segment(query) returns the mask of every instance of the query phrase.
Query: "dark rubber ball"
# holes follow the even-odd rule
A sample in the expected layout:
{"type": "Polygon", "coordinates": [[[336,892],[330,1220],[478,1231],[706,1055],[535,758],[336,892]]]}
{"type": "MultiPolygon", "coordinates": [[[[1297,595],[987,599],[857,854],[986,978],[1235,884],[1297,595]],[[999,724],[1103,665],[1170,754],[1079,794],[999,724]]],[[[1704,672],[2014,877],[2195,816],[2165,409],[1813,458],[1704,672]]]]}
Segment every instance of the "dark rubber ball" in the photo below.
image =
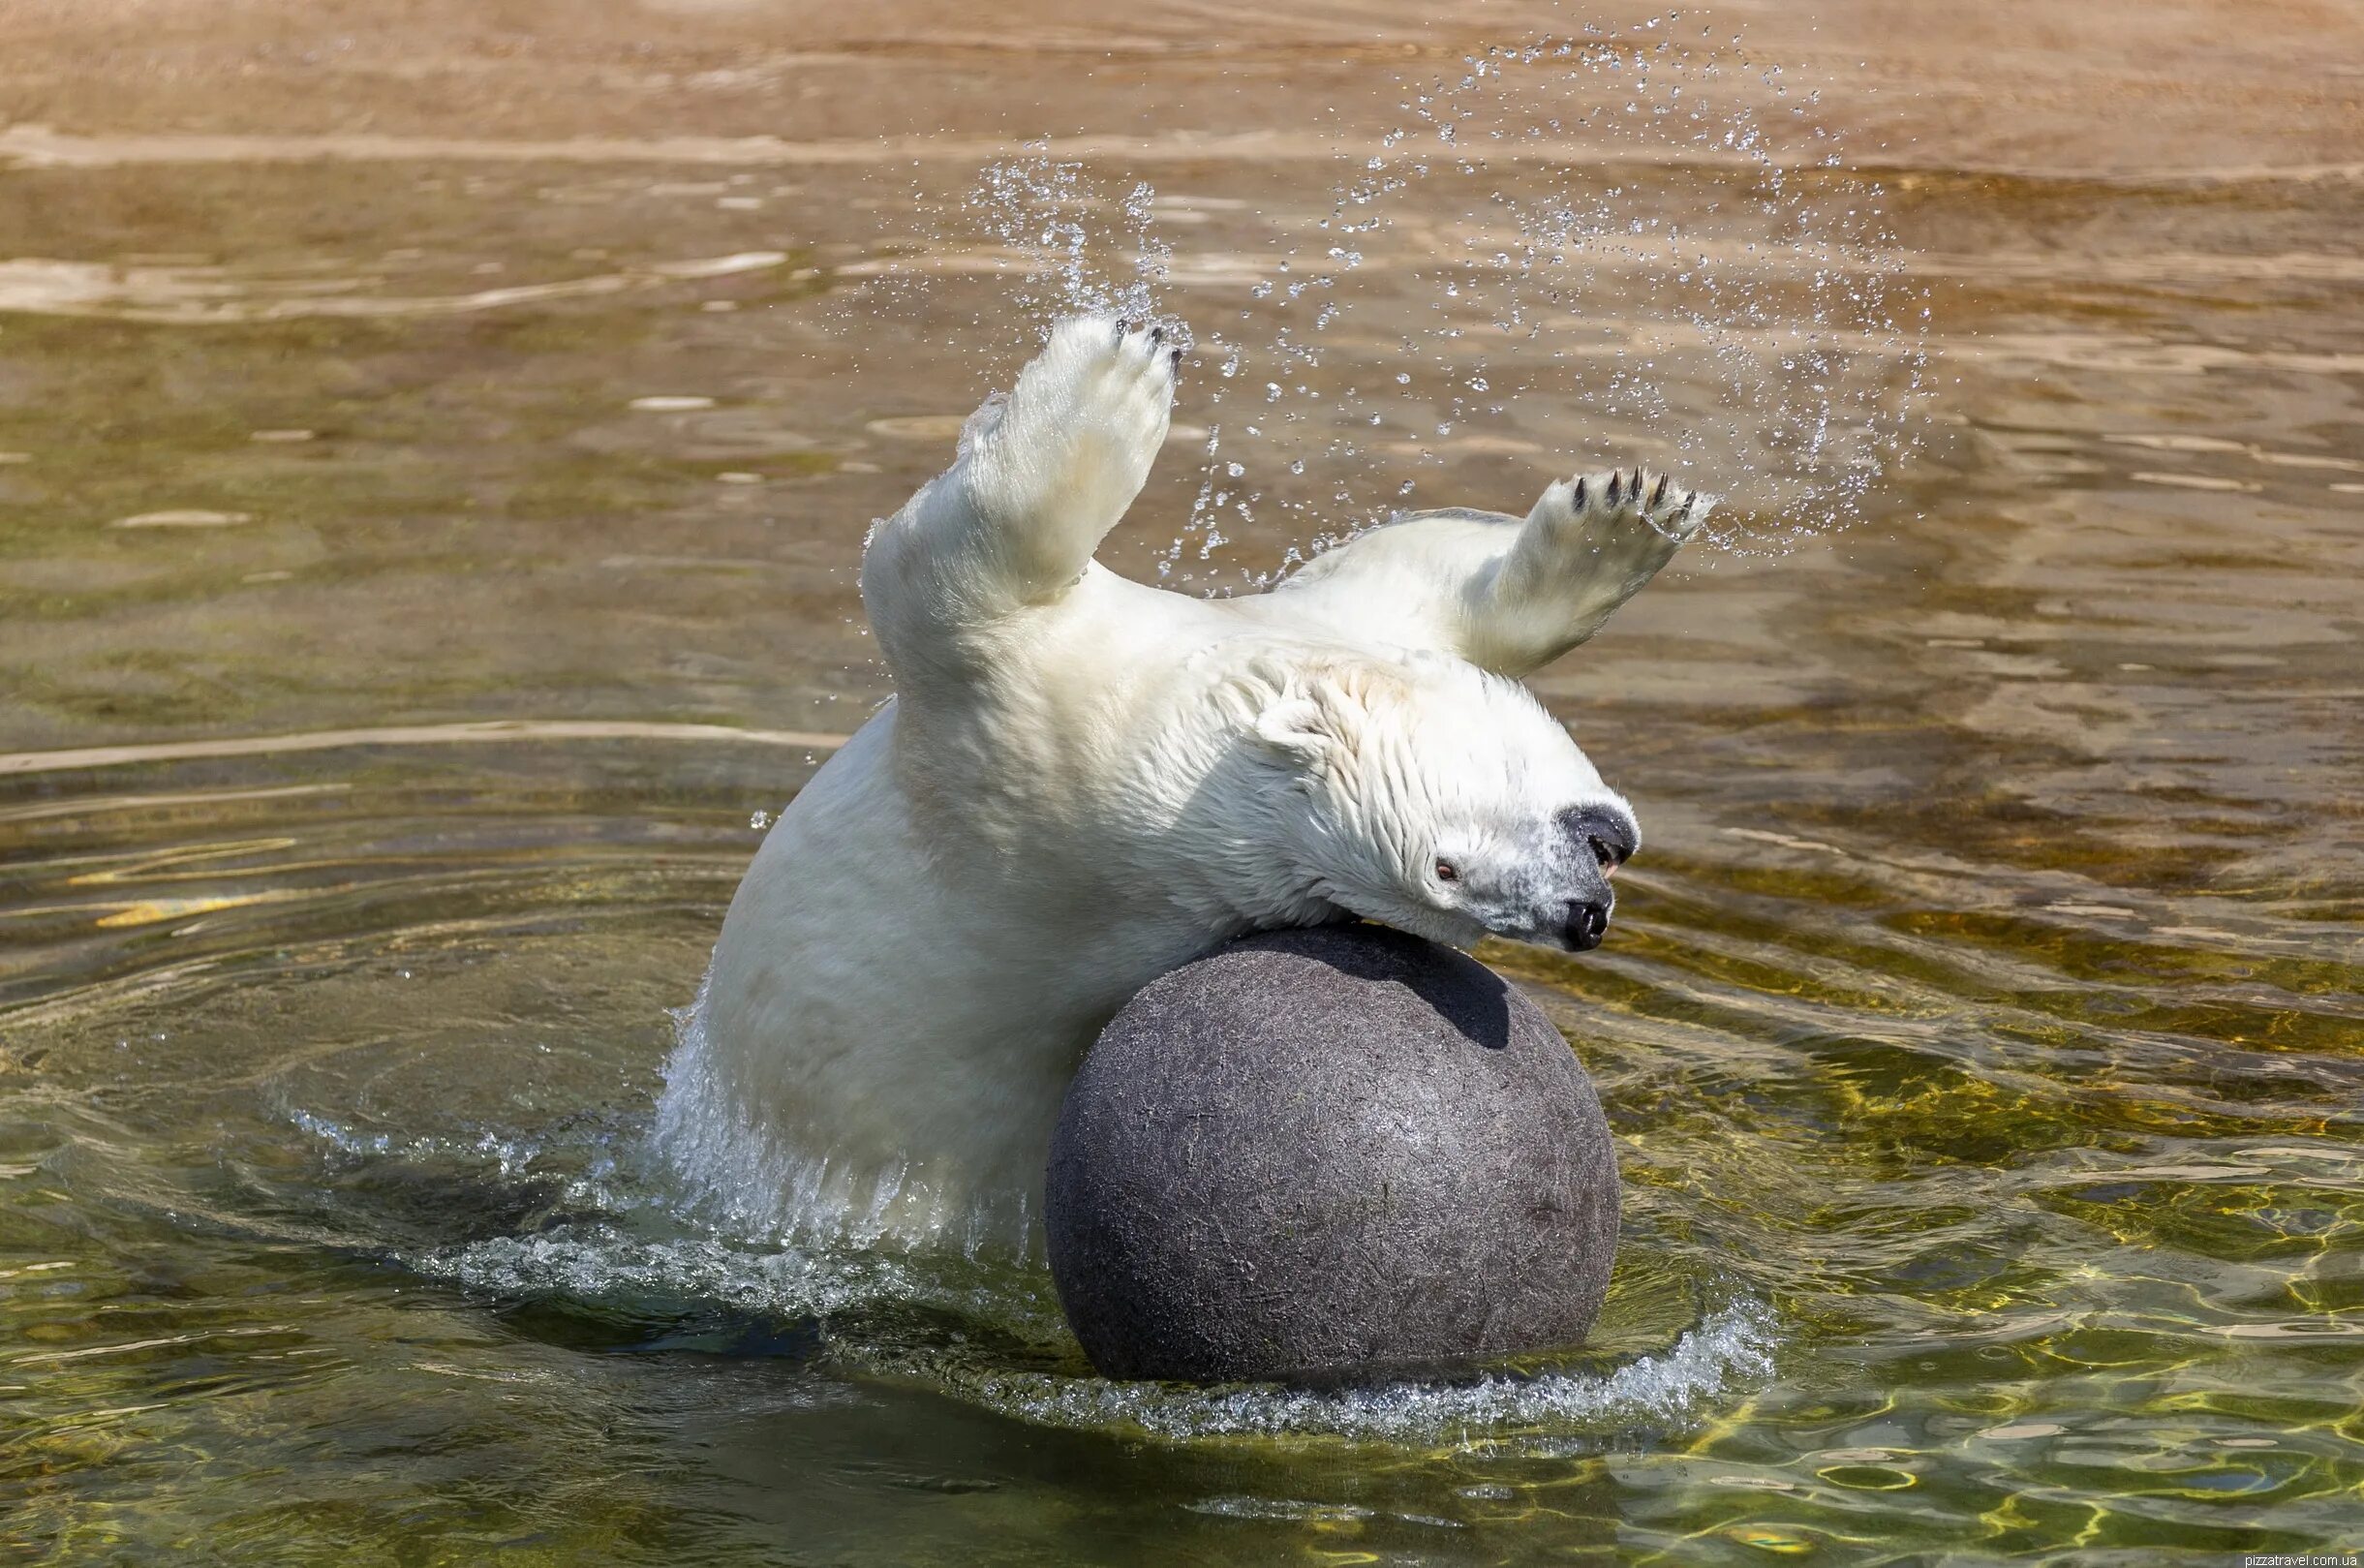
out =
{"type": "Polygon", "coordinates": [[[1049,1261],[1070,1324],[1096,1368],[1113,1378],[1334,1382],[1453,1370],[1489,1358],[1577,1345],[1590,1328],[1607,1287],[1618,1226],[1618,1177],[1608,1128],[1589,1078],[1557,1030],[1520,993],[1467,955],[1376,926],[1341,926],[1266,934],[1235,942],[1150,983],[1109,1024],[1067,1091],[1046,1182],[1049,1261]]]}

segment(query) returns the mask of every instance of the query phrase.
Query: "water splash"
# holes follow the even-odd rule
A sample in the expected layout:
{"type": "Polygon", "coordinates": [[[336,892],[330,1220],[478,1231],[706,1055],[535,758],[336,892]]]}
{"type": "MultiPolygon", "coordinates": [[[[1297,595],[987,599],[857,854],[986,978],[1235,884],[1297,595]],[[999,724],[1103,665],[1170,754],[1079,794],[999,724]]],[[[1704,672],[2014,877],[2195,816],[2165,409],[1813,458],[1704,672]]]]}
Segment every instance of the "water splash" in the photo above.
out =
{"type": "Polygon", "coordinates": [[[1176,342],[1187,345],[1186,323],[1160,311],[1157,294],[1170,276],[1174,247],[1156,228],[1156,194],[1147,180],[1097,173],[1081,162],[1057,158],[1038,140],[1015,157],[983,165],[967,188],[948,197],[914,184],[900,204],[912,231],[883,239],[879,256],[841,274],[861,287],[830,296],[823,313],[842,337],[867,336],[882,318],[922,318],[937,305],[951,278],[982,272],[999,280],[992,306],[964,322],[959,343],[981,348],[998,358],[1033,353],[1054,322],[1073,314],[1100,314],[1166,322],[1176,342]]]}
{"type": "Polygon", "coordinates": [[[1171,271],[1172,247],[1153,229],[1154,191],[1147,181],[1132,181],[1121,189],[1090,173],[1080,162],[1057,160],[1037,149],[1021,157],[988,164],[963,201],[964,215],[990,239],[1016,255],[1051,263],[1022,272],[1011,301],[1024,315],[1042,322],[1078,312],[1145,319],[1157,315],[1155,292],[1171,271]]]}
{"type": "MultiPolygon", "coordinates": [[[[617,1337],[620,1346],[661,1347],[702,1337],[757,1345],[796,1341],[804,1353],[849,1374],[909,1382],[1033,1425],[1134,1434],[1176,1443],[1289,1436],[1420,1446],[1481,1445],[1535,1453],[1589,1451],[1634,1430],[1683,1424],[1770,1375],[1783,1334],[1770,1308],[1746,1296],[1710,1310],[1658,1352],[1620,1360],[1589,1355],[1526,1373],[1316,1391],[1252,1384],[1212,1388],[1110,1381],[1090,1373],[1067,1331],[1046,1268],[998,1248],[903,1247],[802,1190],[772,1191],[783,1165],[744,1165],[732,1184],[694,1164],[685,1180],[679,1155],[716,1151],[706,1099],[668,1091],[653,1122],[572,1118],[538,1128],[469,1125],[440,1135],[384,1133],[305,1108],[285,1111],[341,1177],[402,1174],[402,1180],[340,1181],[350,1202],[373,1191],[414,1195],[423,1187],[463,1194],[477,1213],[514,1216],[499,1233],[394,1244],[404,1266],[501,1306],[533,1304],[617,1337]]],[[[696,1045],[696,1014],[685,1010],[683,1041],[696,1045]]],[[[720,1135],[732,1148],[745,1130],[723,1122],[720,1135]]]]}
{"type": "Polygon", "coordinates": [[[497,1237],[417,1252],[404,1260],[419,1273],[499,1300],[557,1302],[594,1309],[628,1309],[643,1317],[691,1319],[721,1310],[783,1321],[817,1318],[835,1323],[840,1336],[859,1337],[866,1326],[898,1321],[918,1307],[969,1323],[991,1323],[1000,1335],[1037,1345],[1057,1344],[1065,1332],[1054,1296],[1006,1274],[986,1274],[953,1260],[849,1246],[824,1247],[766,1244],[717,1234],[652,1234],[629,1220],[571,1223],[539,1234],[497,1237]]]}
{"type": "MultiPolygon", "coordinates": [[[[1636,40],[1586,39],[1496,47],[1467,58],[1461,76],[1406,87],[1399,121],[1307,231],[1274,234],[1276,257],[1249,285],[1240,326],[1209,340],[1224,370],[1207,400],[1219,407],[1249,400],[1250,415],[1230,419],[1227,460],[1192,525],[1213,538],[1226,505],[1245,523],[1264,501],[1315,551],[1392,512],[1366,500],[1374,490],[1407,503],[1454,457],[1487,447],[1567,454],[1569,469],[1639,456],[1726,499],[1701,541],[1727,554],[1770,555],[1860,519],[1879,479],[1913,449],[1927,366],[1925,292],[1905,282],[1904,255],[1886,220],[1884,186],[1850,169],[1834,137],[1818,126],[1777,140],[1727,84],[1752,68],[1740,53],[1678,44],[1673,15],[1636,40]],[[1393,354],[1332,354],[1331,342],[1394,337],[1393,354]],[[1590,156],[1539,151],[1573,141],[1590,156]],[[1323,480],[1289,483],[1311,465],[1323,480]]],[[[1760,75],[1777,107],[1791,95],[1775,69],[1760,75]]]]}
{"type": "Polygon", "coordinates": [[[1468,1382],[1400,1382],[1374,1387],[1316,1391],[1259,1385],[1215,1389],[1071,1377],[1031,1371],[938,1373],[959,1393],[1001,1413],[1038,1424],[1078,1429],[1130,1429],[1170,1442],[1241,1437],[1323,1436],[1401,1444],[1503,1442],[1547,1452],[1639,1424],[1656,1426],[1682,1421],[1714,1399],[1772,1374],[1778,1337],[1772,1313],[1759,1302],[1743,1300],[1714,1311],[1664,1351],[1599,1371],[1559,1371],[1534,1376],[1488,1375],[1468,1382]]]}
{"type": "Polygon", "coordinates": [[[532,1236],[495,1238],[425,1252],[407,1260],[419,1272],[499,1299],[567,1302],[586,1310],[695,1320],[719,1309],[779,1321],[821,1320],[823,1356],[846,1370],[922,1383],[1017,1421],[1073,1430],[1127,1431],[1168,1442],[1309,1436],[1403,1445],[1482,1444],[1547,1453],[1575,1451],[1633,1430],[1680,1424],[1774,1373],[1780,1332],[1770,1309],[1750,1299],[1716,1308],[1662,1351],[1606,1367],[1323,1390],[1251,1384],[1204,1389],[1170,1383],[1121,1382],[1028,1363],[1075,1360],[1048,1278],[1025,1271],[967,1269],[957,1261],[849,1247],[771,1246],[716,1236],[670,1237],[639,1235],[627,1225],[595,1222],[532,1236]],[[914,1308],[969,1328],[913,1331],[914,1308]]]}
{"type": "Polygon", "coordinates": [[[648,1147],[687,1211],[727,1235],[863,1250],[920,1238],[969,1260],[995,1253],[1024,1257],[1036,1247],[1037,1228],[1028,1199],[1019,1193],[957,1201],[906,1165],[882,1172],[853,1168],[794,1145],[772,1122],[748,1110],[731,1091],[728,1073],[712,1054],[705,1024],[708,989],[703,982],[692,1004],[675,1013],[676,1044],[668,1060],[648,1147]]]}
{"type": "MultiPolygon", "coordinates": [[[[1731,44],[1682,41],[1680,13],[1620,37],[1587,36],[1491,47],[1436,79],[1402,78],[1397,125],[1356,150],[1321,210],[1276,199],[1213,229],[1203,202],[1040,152],[988,166],[955,202],[918,202],[923,249],[978,240],[1011,280],[998,321],[980,315],[970,338],[1024,353],[1053,317],[1090,309],[1204,323],[1179,416],[1205,429],[1188,522],[1158,560],[1160,577],[1213,593],[1262,586],[1274,577],[1227,564],[1236,538],[1280,536],[1286,568],[1410,507],[1479,501],[1446,482],[1453,465],[1497,452],[1547,475],[1641,459],[1725,498],[1693,553],[1773,556],[1864,517],[1884,477],[1915,449],[1928,369],[1926,292],[1908,283],[1881,181],[1853,168],[1835,134],[1808,119],[1814,100],[1731,44]],[[1188,249],[1224,227],[1246,253],[1188,249]]],[[[917,267],[894,282],[924,292],[945,279],[917,267]]]]}

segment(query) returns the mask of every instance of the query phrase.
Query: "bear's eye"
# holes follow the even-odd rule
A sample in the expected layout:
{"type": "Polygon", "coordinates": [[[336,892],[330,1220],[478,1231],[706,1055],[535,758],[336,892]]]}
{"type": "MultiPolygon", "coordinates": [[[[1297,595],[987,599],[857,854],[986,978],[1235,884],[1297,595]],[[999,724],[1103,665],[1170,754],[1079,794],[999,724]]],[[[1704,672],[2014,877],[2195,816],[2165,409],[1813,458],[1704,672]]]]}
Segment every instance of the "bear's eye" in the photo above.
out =
{"type": "Polygon", "coordinates": [[[1439,858],[1434,864],[1434,874],[1439,881],[1449,883],[1458,881],[1459,875],[1457,867],[1449,861],[1439,858]]]}
{"type": "Polygon", "coordinates": [[[1596,856],[1596,860],[1605,875],[1613,875],[1620,862],[1613,846],[1600,837],[1590,837],[1589,843],[1596,856]]]}

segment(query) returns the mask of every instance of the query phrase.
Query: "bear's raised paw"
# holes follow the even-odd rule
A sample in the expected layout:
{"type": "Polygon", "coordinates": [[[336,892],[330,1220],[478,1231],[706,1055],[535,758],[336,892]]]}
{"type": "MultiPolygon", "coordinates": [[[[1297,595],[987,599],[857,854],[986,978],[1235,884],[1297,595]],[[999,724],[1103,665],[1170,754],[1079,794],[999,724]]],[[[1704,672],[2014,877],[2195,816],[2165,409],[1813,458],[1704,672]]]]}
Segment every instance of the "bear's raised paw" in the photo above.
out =
{"type": "Polygon", "coordinates": [[[1040,353],[1022,372],[1012,392],[971,420],[955,473],[980,527],[1003,540],[995,551],[1018,575],[1010,586],[1021,600],[1073,578],[1138,494],[1165,440],[1181,351],[1163,326],[1101,317],[1076,317],[1059,323],[1040,353]]]}
{"type": "Polygon", "coordinates": [[[1560,545],[1599,553],[1627,553],[1659,562],[1694,535],[1714,504],[1714,498],[1673,485],[1669,476],[1637,468],[1583,475],[1550,485],[1530,513],[1529,524],[1547,530],[1560,545]]]}

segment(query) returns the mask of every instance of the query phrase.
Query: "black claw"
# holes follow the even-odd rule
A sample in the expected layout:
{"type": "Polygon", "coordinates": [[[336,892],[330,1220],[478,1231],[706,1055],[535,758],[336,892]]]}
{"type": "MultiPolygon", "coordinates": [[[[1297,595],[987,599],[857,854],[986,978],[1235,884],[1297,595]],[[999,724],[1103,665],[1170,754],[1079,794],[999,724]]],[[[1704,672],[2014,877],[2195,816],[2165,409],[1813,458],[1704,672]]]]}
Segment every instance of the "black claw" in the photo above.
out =
{"type": "Polygon", "coordinates": [[[1585,507],[1587,486],[1585,477],[1580,476],[1574,479],[1572,502],[1574,509],[1581,510],[1585,507]]]}
{"type": "Polygon", "coordinates": [[[1162,342],[1163,337],[1163,330],[1162,325],[1154,325],[1150,329],[1149,336],[1150,341],[1152,346],[1162,342]]]}
{"type": "Polygon", "coordinates": [[[1179,345],[1167,351],[1166,356],[1170,370],[1178,372],[1182,355],[1182,349],[1179,345]]]}
{"type": "Polygon", "coordinates": [[[1669,477],[1662,474],[1651,495],[1648,505],[1653,510],[1661,504],[1666,494],[1669,483],[1669,477]]]}
{"type": "Polygon", "coordinates": [[[1620,504],[1621,475],[1612,470],[1607,488],[1607,504],[1613,508],[1620,504]]]}

